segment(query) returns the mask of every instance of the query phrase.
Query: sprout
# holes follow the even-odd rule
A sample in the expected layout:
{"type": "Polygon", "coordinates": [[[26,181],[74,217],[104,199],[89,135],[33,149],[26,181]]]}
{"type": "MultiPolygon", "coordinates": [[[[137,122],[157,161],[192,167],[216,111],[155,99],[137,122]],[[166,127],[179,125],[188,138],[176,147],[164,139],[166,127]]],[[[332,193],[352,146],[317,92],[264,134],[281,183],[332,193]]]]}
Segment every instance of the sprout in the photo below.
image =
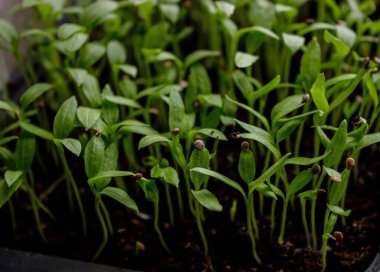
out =
{"type": "Polygon", "coordinates": [[[178,135],[180,131],[180,129],[178,128],[173,128],[172,131],[173,136],[174,135],[178,135]]]}
{"type": "Polygon", "coordinates": [[[134,177],[136,181],[138,181],[142,179],[143,177],[144,176],[140,173],[135,173],[134,177]]]}
{"type": "Polygon", "coordinates": [[[203,140],[199,139],[194,142],[194,147],[199,150],[201,150],[205,148],[205,144],[203,140]]]}
{"type": "Polygon", "coordinates": [[[313,175],[318,175],[321,171],[321,167],[318,165],[314,165],[311,170],[313,175]]]}
{"type": "Polygon", "coordinates": [[[249,144],[249,142],[247,141],[243,141],[241,144],[241,149],[244,151],[248,151],[250,147],[249,144]]]}
{"type": "Polygon", "coordinates": [[[350,157],[351,158],[347,158],[346,163],[346,167],[348,170],[352,170],[354,168],[356,163],[354,159],[350,157]]]}

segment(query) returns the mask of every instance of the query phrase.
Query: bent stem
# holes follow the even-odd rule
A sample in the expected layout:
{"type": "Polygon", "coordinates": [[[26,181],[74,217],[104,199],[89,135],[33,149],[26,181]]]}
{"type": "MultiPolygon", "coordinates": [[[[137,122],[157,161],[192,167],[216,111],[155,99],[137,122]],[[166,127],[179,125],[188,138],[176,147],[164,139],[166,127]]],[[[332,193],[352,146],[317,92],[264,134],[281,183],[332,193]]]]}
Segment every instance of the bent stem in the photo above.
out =
{"type": "Polygon", "coordinates": [[[107,208],[102,200],[100,198],[100,206],[104,215],[106,221],[106,225],[107,224],[110,235],[113,236],[113,227],[111,219],[107,208]]]}
{"type": "Polygon", "coordinates": [[[197,226],[199,231],[204,248],[204,252],[205,256],[208,256],[208,244],[203,228],[201,214],[200,203],[197,201],[195,201],[195,213],[197,226]]]}
{"type": "Polygon", "coordinates": [[[107,225],[101,211],[101,200],[100,196],[97,196],[95,200],[95,207],[96,213],[101,224],[103,235],[103,240],[101,244],[95,254],[92,259],[92,262],[94,262],[99,256],[103,250],[106,245],[108,241],[108,234],[107,225]]]}
{"type": "Polygon", "coordinates": [[[160,229],[159,226],[159,201],[154,201],[154,228],[156,232],[158,235],[160,241],[165,250],[170,254],[170,251],[164,239],[160,229]]]}

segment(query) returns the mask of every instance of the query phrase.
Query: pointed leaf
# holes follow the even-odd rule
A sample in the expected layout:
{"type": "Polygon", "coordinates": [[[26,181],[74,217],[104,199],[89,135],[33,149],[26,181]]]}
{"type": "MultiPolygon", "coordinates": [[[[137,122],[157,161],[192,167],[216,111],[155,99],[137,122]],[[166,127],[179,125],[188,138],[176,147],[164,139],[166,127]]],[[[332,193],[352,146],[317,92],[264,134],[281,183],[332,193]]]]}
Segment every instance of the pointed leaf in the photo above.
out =
{"type": "Polygon", "coordinates": [[[24,172],[20,171],[7,170],[4,175],[5,181],[9,188],[10,187],[24,174],[22,173],[24,172]]]}
{"type": "Polygon", "coordinates": [[[74,95],[73,97],[68,98],[61,106],[58,111],[54,119],[53,128],[54,136],[59,139],[62,139],[68,137],[68,136],[74,127],[75,122],[78,103],[74,95]]]}
{"type": "Polygon", "coordinates": [[[54,138],[53,134],[46,130],[42,128],[36,126],[30,123],[27,123],[23,121],[20,121],[19,123],[22,128],[30,133],[40,137],[47,140],[53,140],[54,138]]]}
{"type": "Polygon", "coordinates": [[[106,195],[121,203],[122,204],[136,212],[138,212],[138,208],[134,200],[124,191],[118,188],[114,187],[106,187],[102,191],[98,192],[103,195],[106,195]]]}
{"type": "Polygon", "coordinates": [[[323,73],[319,75],[319,76],[313,85],[310,91],[312,96],[313,101],[317,108],[318,109],[323,111],[323,113],[328,114],[329,110],[329,105],[325,95],[325,77],[323,73]]]}
{"type": "Polygon", "coordinates": [[[209,210],[219,212],[223,210],[223,208],[216,197],[216,196],[206,189],[204,189],[197,191],[191,190],[192,193],[195,198],[201,205],[209,210]]]}
{"type": "Polygon", "coordinates": [[[161,135],[146,135],[139,141],[138,148],[139,150],[150,145],[154,143],[161,142],[169,142],[171,141],[167,138],[161,135]]]}
{"type": "Polygon", "coordinates": [[[47,91],[51,89],[52,89],[53,85],[46,83],[38,83],[36,84],[35,84],[31,87],[22,95],[20,99],[20,103],[23,109],[26,109],[28,105],[34,101],[47,91]]]}
{"type": "Polygon", "coordinates": [[[239,68],[245,68],[250,66],[256,62],[259,58],[258,56],[253,55],[243,52],[238,51],[235,55],[235,65],[239,68]]]}
{"type": "Polygon", "coordinates": [[[94,126],[99,119],[101,115],[101,111],[99,109],[95,109],[81,106],[79,106],[77,110],[77,115],[78,119],[84,127],[86,131],[87,130],[88,130],[94,126]]]}

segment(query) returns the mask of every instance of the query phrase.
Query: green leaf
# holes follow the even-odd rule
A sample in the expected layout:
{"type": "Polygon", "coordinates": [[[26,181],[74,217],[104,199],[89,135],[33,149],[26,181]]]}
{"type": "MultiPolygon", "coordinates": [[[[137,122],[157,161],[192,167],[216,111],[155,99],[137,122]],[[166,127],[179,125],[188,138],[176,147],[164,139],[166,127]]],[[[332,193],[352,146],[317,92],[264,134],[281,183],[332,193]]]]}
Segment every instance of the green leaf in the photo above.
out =
{"type": "Polygon", "coordinates": [[[19,123],[22,128],[30,133],[40,137],[47,140],[53,140],[54,138],[53,134],[46,130],[42,128],[36,126],[30,123],[27,123],[23,121],[20,121],[19,123]]]}
{"type": "Polygon", "coordinates": [[[69,74],[74,81],[77,87],[79,87],[83,85],[87,78],[88,74],[87,70],[78,68],[69,68],[68,70],[69,74]]]}
{"type": "Polygon", "coordinates": [[[321,73],[313,85],[310,91],[312,96],[313,101],[317,108],[317,109],[321,110],[326,114],[328,114],[329,110],[329,105],[325,95],[325,77],[323,73],[321,73]]]}
{"type": "Polygon", "coordinates": [[[341,25],[338,24],[336,27],[337,35],[338,39],[344,42],[347,46],[351,48],[354,46],[356,39],[356,33],[348,27],[341,25]]]}
{"type": "Polygon", "coordinates": [[[302,36],[291,34],[283,33],[282,36],[282,38],[286,47],[288,47],[292,54],[294,54],[303,47],[305,42],[305,38],[302,36]]]}
{"type": "Polygon", "coordinates": [[[265,128],[268,132],[270,129],[270,127],[268,121],[266,117],[262,115],[258,112],[254,110],[250,107],[242,103],[240,103],[234,100],[227,95],[226,94],[225,98],[232,103],[242,108],[251,113],[257,118],[258,118],[265,127],[265,128]]]}
{"type": "Polygon", "coordinates": [[[366,135],[361,139],[356,148],[359,150],[372,145],[380,142],[380,132],[376,132],[378,133],[374,133],[366,135]]]}
{"type": "Polygon", "coordinates": [[[298,193],[299,198],[303,199],[304,200],[313,200],[317,199],[317,191],[315,190],[309,190],[304,192],[303,192],[299,194],[298,193]]]}
{"type": "Polygon", "coordinates": [[[246,196],[244,191],[242,187],[236,182],[225,176],[217,172],[204,168],[199,167],[195,167],[195,168],[190,169],[190,172],[195,172],[210,176],[211,177],[212,177],[221,181],[231,187],[239,191],[244,197],[246,196]]]}
{"type": "Polygon", "coordinates": [[[171,141],[167,138],[161,135],[146,135],[139,141],[138,148],[139,150],[150,145],[154,143],[161,142],[169,142],[171,141]]]}
{"type": "Polygon", "coordinates": [[[35,136],[29,133],[30,132],[22,131],[16,144],[15,158],[17,170],[20,170],[25,172],[29,170],[31,167],[33,160],[35,152],[36,147],[35,144],[35,136]]]}
{"type": "Polygon", "coordinates": [[[169,100],[169,126],[170,130],[173,130],[174,128],[178,128],[182,131],[183,125],[183,121],[185,117],[185,109],[183,101],[179,91],[173,89],[170,93],[169,100]]]}
{"type": "Polygon", "coordinates": [[[369,94],[376,109],[378,107],[379,103],[379,98],[378,93],[373,80],[373,76],[371,75],[369,75],[366,81],[366,84],[368,91],[369,94]]]}
{"type": "Polygon", "coordinates": [[[18,190],[18,189],[21,185],[23,183],[23,179],[19,179],[10,187],[8,187],[8,186],[4,180],[0,180],[0,208],[6,203],[13,194],[14,192],[18,190]]]}
{"type": "Polygon", "coordinates": [[[342,156],[347,142],[347,121],[343,120],[340,125],[338,130],[335,133],[329,144],[326,149],[326,153],[330,153],[324,159],[324,166],[329,167],[331,167],[337,165],[341,159],[342,156]]]}
{"type": "Polygon", "coordinates": [[[323,166],[324,168],[324,169],[329,177],[336,177],[341,178],[341,173],[340,173],[333,169],[328,167],[323,166]]]}
{"type": "Polygon", "coordinates": [[[82,33],[77,33],[73,35],[73,36],[66,40],[56,42],[56,45],[58,48],[60,50],[67,55],[68,55],[77,51],[83,46],[88,39],[89,38],[88,34],[82,33]]]}
{"type": "Polygon", "coordinates": [[[291,154],[292,153],[288,153],[285,155],[274,164],[270,167],[263,173],[262,173],[260,177],[259,177],[251,183],[249,185],[249,194],[250,194],[256,189],[258,185],[262,183],[266,180],[267,180],[273,175],[277,172],[279,172],[284,165],[287,159],[291,154]]]}
{"type": "Polygon", "coordinates": [[[222,108],[223,104],[222,98],[220,94],[201,94],[197,96],[197,97],[199,101],[202,105],[207,107],[212,106],[220,108],[222,108]]]}
{"type": "Polygon", "coordinates": [[[306,186],[312,179],[314,175],[313,174],[310,168],[306,170],[304,170],[297,175],[290,183],[290,185],[287,190],[286,195],[286,199],[289,200],[291,196],[295,194],[306,186]]]}
{"type": "Polygon", "coordinates": [[[287,159],[287,160],[285,163],[285,165],[291,164],[304,166],[306,165],[310,165],[315,163],[325,158],[329,153],[324,153],[324,154],[318,157],[313,158],[301,157],[295,157],[287,159]]]}
{"type": "Polygon", "coordinates": [[[57,112],[57,113],[54,119],[53,127],[53,131],[55,138],[60,139],[67,138],[70,133],[74,127],[76,118],[76,114],[78,105],[78,103],[74,95],[73,97],[68,98],[61,106],[57,112]]]}
{"type": "Polygon", "coordinates": [[[138,212],[138,208],[134,200],[124,191],[118,188],[114,187],[107,187],[98,193],[108,196],[119,202],[129,208],[136,212],[138,212]]]}
{"type": "Polygon", "coordinates": [[[344,103],[347,99],[355,90],[358,85],[366,73],[367,70],[365,68],[361,68],[357,73],[354,79],[352,79],[348,87],[347,87],[338,94],[331,103],[330,107],[330,111],[331,111],[337,107],[346,103],[344,103]]]}
{"type": "Polygon", "coordinates": [[[222,12],[228,17],[232,16],[233,12],[234,14],[235,7],[234,5],[225,1],[216,1],[215,3],[218,9],[222,12]]]}
{"type": "Polygon", "coordinates": [[[99,119],[101,115],[101,111],[99,109],[95,109],[81,106],[79,106],[77,110],[77,115],[78,119],[80,122],[85,128],[85,130],[88,130],[94,126],[99,119]]]}
{"type": "Polygon", "coordinates": [[[13,25],[4,20],[0,18],[0,37],[9,43],[10,43],[16,40],[18,36],[18,35],[17,31],[13,25]]]}
{"type": "Polygon", "coordinates": [[[308,91],[319,76],[321,68],[321,49],[317,39],[313,37],[313,40],[309,43],[305,52],[302,57],[301,62],[300,73],[303,79],[303,84],[306,90],[308,91]]]}
{"type": "Polygon", "coordinates": [[[239,68],[245,68],[250,66],[256,62],[259,58],[258,56],[253,55],[243,52],[238,51],[235,55],[235,65],[239,68]]]}
{"type": "Polygon", "coordinates": [[[0,100],[0,110],[4,110],[14,114],[14,113],[16,110],[13,106],[13,105],[6,101],[4,101],[0,100]]]}
{"type": "Polygon", "coordinates": [[[282,76],[278,75],[276,77],[264,86],[260,88],[256,91],[250,94],[249,101],[254,101],[259,98],[265,95],[266,95],[276,88],[277,88],[280,83],[281,79],[281,77],[282,76]]]}
{"type": "Polygon", "coordinates": [[[93,42],[84,45],[79,54],[78,61],[80,63],[80,67],[90,67],[102,58],[106,51],[106,50],[105,46],[99,43],[93,42]]]}
{"type": "Polygon", "coordinates": [[[178,5],[176,4],[163,4],[165,3],[159,5],[159,7],[160,9],[167,19],[173,23],[175,23],[178,21],[180,13],[180,9],[178,5]]]}
{"type": "Polygon", "coordinates": [[[81,21],[88,27],[92,27],[99,23],[103,18],[118,8],[118,3],[113,1],[106,0],[104,1],[97,1],[89,5],[84,9],[82,14],[81,15],[81,21]]]}
{"type": "Polygon", "coordinates": [[[211,57],[216,57],[220,56],[220,52],[219,51],[201,50],[197,50],[189,54],[185,59],[184,64],[186,68],[191,66],[193,64],[200,61],[200,60],[211,57]]]}
{"type": "Polygon", "coordinates": [[[289,113],[301,107],[305,104],[303,101],[303,95],[301,94],[299,95],[293,95],[289,96],[278,103],[274,106],[271,112],[271,115],[272,123],[274,123],[289,113]]]}
{"type": "Polygon", "coordinates": [[[292,120],[283,125],[276,133],[276,143],[279,143],[284,140],[288,138],[293,131],[304,121],[302,120],[292,120]]]}
{"type": "Polygon", "coordinates": [[[203,134],[215,139],[227,141],[228,140],[222,132],[216,129],[202,128],[204,129],[201,129],[193,131],[191,132],[194,132],[198,134],[203,134]]]}
{"type": "Polygon", "coordinates": [[[134,176],[135,174],[135,173],[128,171],[110,170],[109,171],[105,171],[99,172],[93,177],[87,180],[91,184],[93,184],[100,180],[110,178],[119,177],[130,176],[134,176]]]}
{"type": "Polygon", "coordinates": [[[12,187],[12,185],[24,174],[22,173],[24,172],[20,171],[7,170],[4,175],[5,181],[8,186],[8,187],[12,187]]]}
{"type": "Polygon", "coordinates": [[[204,189],[197,191],[191,190],[192,193],[195,198],[201,205],[209,210],[219,212],[221,212],[223,209],[222,205],[221,205],[216,197],[216,196],[206,189],[204,189]]]}
{"type": "Polygon", "coordinates": [[[141,108],[141,105],[132,99],[126,98],[121,96],[109,95],[104,95],[104,99],[112,103],[129,107],[140,108],[141,108]]]}
{"type": "Polygon", "coordinates": [[[279,159],[281,155],[277,148],[275,147],[274,142],[274,141],[271,134],[264,130],[258,127],[250,125],[241,121],[237,120],[235,120],[237,123],[245,129],[249,131],[251,133],[244,133],[240,134],[240,137],[244,139],[249,139],[257,141],[265,146],[272,152],[276,159],[279,159]]]}
{"type": "Polygon", "coordinates": [[[253,86],[252,85],[247,76],[242,71],[238,70],[235,70],[233,74],[233,79],[238,88],[241,92],[246,100],[249,100],[250,95],[254,92],[253,86]]]}
{"type": "Polygon", "coordinates": [[[97,78],[90,74],[86,77],[81,89],[81,90],[88,101],[90,103],[91,107],[96,107],[94,108],[101,106],[102,102],[102,97],[100,91],[99,83],[97,78]]]}
{"type": "Polygon", "coordinates": [[[350,48],[341,40],[332,35],[331,33],[326,30],[324,32],[324,38],[327,43],[332,43],[336,49],[338,55],[342,58],[346,56],[350,51],[350,48]]]}
{"type": "Polygon", "coordinates": [[[47,91],[51,89],[52,89],[53,85],[46,83],[38,83],[36,84],[35,84],[31,87],[22,95],[20,99],[20,103],[23,109],[26,109],[28,105],[38,98],[47,91]]]}
{"type": "Polygon", "coordinates": [[[159,199],[159,195],[158,190],[156,184],[154,180],[150,180],[143,178],[138,181],[138,182],[143,191],[144,191],[145,197],[147,200],[152,202],[157,203],[159,199]]]}
{"type": "Polygon", "coordinates": [[[256,171],[256,164],[254,156],[251,150],[242,150],[240,153],[238,165],[238,169],[241,179],[247,183],[248,184],[250,184],[254,179],[256,171]]]}
{"type": "Polygon", "coordinates": [[[80,141],[76,139],[70,138],[67,138],[63,139],[56,139],[53,141],[58,141],[64,145],[68,150],[77,156],[79,156],[81,152],[81,148],[82,148],[80,141]]]}
{"type": "Polygon", "coordinates": [[[126,52],[125,48],[122,43],[116,40],[111,40],[113,41],[108,42],[107,47],[107,56],[110,63],[111,64],[122,64],[126,62],[127,58],[126,52]]]}
{"type": "Polygon", "coordinates": [[[258,32],[263,34],[274,39],[279,40],[279,36],[267,28],[259,26],[254,26],[252,27],[248,27],[240,29],[236,32],[234,36],[235,40],[241,39],[240,38],[241,36],[247,33],[254,32],[258,32]]]}
{"type": "MultiPolygon", "coordinates": [[[[198,167],[207,168],[209,167],[210,155],[208,149],[204,147],[204,148],[200,149],[196,148],[192,151],[189,162],[189,168],[193,168],[198,167]]],[[[192,183],[193,183],[196,190],[199,190],[203,184],[205,184],[208,180],[208,176],[197,172],[190,172],[190,176],[192,183]]]]}
{"type": "Polygon", "coordinates": [[[71,37],[75,34],[79,32],[83,32],[84,30],[85,29],[81,26],[76,24],[69,23],[65,23],[58,28],[57,33],[57,37],[62,40],[65,40],[71,37]]]}
{"type": "Polygon", "coordinates": [[[334,214],[340,215],[346,217],[350,215],[351,211],[352,210],[346,210],[346,211],[341,208],[341,207],[328,204],[327,205],[331,212],[336,213],[334,214]]]}
{"type": "Polygon", "coordinates": [[[137,76],[138,72],[137,67],[133,65],[123,64],[121,65],[117,65],[118,69],[122,71],[128,75],[134,78],[137,76]]]}
{"type": "Polygon", "coordinates": [[[92,136],[85,149],[84,155],[85,169],[88,178],[91,178],[95,176],[99,172],[103,162],[104,157],[105,149],[104,143],[101,137],[93,136],[92,136]]]}
{"type": "Polygon", "coordinates": [[[277,196],[276,195],[266,183],[263,183],[259,184],[255,190],[256,190],[262,194],[266,197],[269,197],[274,199],[277,200],[277,196]]]}

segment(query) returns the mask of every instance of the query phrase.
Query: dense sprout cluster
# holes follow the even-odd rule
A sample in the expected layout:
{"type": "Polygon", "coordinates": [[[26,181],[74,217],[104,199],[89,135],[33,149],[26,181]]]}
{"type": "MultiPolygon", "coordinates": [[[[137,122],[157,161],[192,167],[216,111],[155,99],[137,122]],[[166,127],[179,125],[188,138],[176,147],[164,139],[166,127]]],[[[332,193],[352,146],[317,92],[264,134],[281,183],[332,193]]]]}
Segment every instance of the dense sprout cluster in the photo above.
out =
{"type": "Polygon", "coordinates": [[[46,239],[39,213],[55,218],[35,190],[54,188],[53,184],[36,184],[34,177],[38,171],[51,175],[43,161],[48,161],[54,169],[62,169],[69,207],[78,207],[82,220],[83,234],[87,232],[87,217],[78,188],[88,186],[94,196],[96,213],[103,230],[103,241],[94,256],[94,261],[101,254],[113,229],[111,216],[102,198],[109,197],[128,207],[130,212],[140,213],[135,197],[125,184],[124,180],[135,179],[135,185],[143,191],[146,200],[154,205],[154,228],[163,247],[171,253],[161,229],[160,206],[167,210],[170,225],[181,224],[180,218],[194,218],[201,238],[205,256],[210,252],[204,225],[207,220],[203,209],[219,212],[224,208],[207,184],[222,182],[238,193],[245,207],[238,210],[245,218],[254,261],[262,264],[257,248],[260,237],[257,217],[270,216],[271,237],[284,244],[289,203],[300,202],[302,220],[306,239],[305,246],[322,249],[322,271],[326,269],[327,244],[329,239],[343,239],[337,219],[348,216],[351,211],[344,206],[348,184],[356,181],[358,174],[357,165],[361,150],[380,141],[379,97],[380,77],[378,70],[380,54],[378,8],[375,1],[237,0],[222,1],[200,0],[154,0],[104,1],[24,0],[11,12],[28,9],[35,15],[36,23],[29,29],[20,30],[0,18],[0,47],[14,55],[22,75],[22,94],[19,99],[15,87],[6,86],[2,90],[0,104],[0,207],[4,208],[20,190],[27,192],[41,238],[46,239]],[[86,186],[72,170],[80,168],[87,178],[86,186]],[[316,216],[317,204],[325,207],[325,218],[316,216]],[[321,191],[327,194],[326,203],[317,200],[321,191]],[[318,234],[316,225],[322,225],[323,232],[318,234]],[[282,217],[275,216],[278,209],[282,209],[282,217]],[[26,51],[19,48],[25,41],[27,45],[26,51]],[[226,161],[233,162],[225,169],[226,161]],[[68,156],[69,151],[78,157],[68,156]]]}

